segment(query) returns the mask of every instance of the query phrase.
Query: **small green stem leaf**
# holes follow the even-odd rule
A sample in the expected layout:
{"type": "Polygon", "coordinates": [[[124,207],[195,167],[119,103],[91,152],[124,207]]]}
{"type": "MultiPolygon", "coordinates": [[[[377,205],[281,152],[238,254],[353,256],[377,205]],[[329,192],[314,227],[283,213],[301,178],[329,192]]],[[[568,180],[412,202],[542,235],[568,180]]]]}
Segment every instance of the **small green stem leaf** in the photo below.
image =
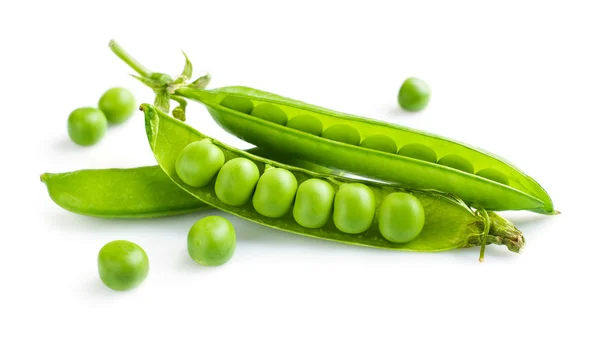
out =
{"type": "Polygon", "coordinates": [[[185,58],[185,63],[184,68],[181,74],[184,77],[188,80],[191,79],[193,70],[192,64],[185,52],[182,51],[183,54],[185,58]]]}
{"type": "Polygon", "coordinates": [[[179,106],[175,108],[174,109],[172,113],[173,117],[174,117],[181,121],[185,122],[186,120],[186,113],[187,101],[182,97],[174,95],[173,96],[172,94],[171,99],[179,103],[179,106]]]}
{"type": "Polygon", "coordinates": [[[483,233],[482,236],[482,245],[481,245],[479,261],[482,262],[484,261],[485,248],[487,244],[487,240],[488,234],[490,230],[490,219],[488,214],[486,210],[481,208],[477,209],[477,213],[483,217],[484,227],[483,233]]]}
{"type": "Polygon", "coordinates": [[[170,110],[170,99],[168,94],[164,91],[161,91],[156,93],[155,101],[154,102],[154,106],[163,111],[168,113],[170,110]]]}
{"type": "Polygon", "coordinates": [[[206,74],[205,74],[194,81],[191,85],[192,88],[196,88],[203,89],[207,87],[210,82],[211,78],[211,76],[207,71],[206,74]]]}

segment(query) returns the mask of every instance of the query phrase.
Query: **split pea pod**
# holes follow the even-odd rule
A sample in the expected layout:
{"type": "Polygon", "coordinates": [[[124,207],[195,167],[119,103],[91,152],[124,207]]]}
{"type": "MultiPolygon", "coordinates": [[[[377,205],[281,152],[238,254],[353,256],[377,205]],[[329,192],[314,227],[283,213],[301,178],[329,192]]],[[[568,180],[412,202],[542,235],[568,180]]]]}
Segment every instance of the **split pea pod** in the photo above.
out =
{"type": "Polygon", "coordinates": [[[159,165],[175,184],[202,202],[234,215],[272,228],[317,238],[364,246],[410,251],[440,251],[492,243],[505,245],[512,251],[518,252],[524,244],[523,236],[511,223],[491,212],[487,218],[473,211],[460,200],[441,193],[401,188],[388,184],[370,182],[317,173],[266,159],[223,144],[202,134],[188,125],[165,114],[151,105],[143,104],[148,141],[159,165]],[[195,142],[207,142],[223,153],[225,163],[216,175],[204,186],[196,187],[186,184],[177,174],[177,158],[186,147],[195,142]],[[417,225],[405,231],[404,224],[417,225]]]}

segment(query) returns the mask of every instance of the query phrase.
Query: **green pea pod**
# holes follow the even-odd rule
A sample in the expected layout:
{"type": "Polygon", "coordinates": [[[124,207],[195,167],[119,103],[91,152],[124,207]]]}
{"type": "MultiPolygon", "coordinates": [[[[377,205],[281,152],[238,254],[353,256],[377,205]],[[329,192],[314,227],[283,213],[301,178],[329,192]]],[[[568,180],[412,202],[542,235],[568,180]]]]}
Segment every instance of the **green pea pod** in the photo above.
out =
{"type": "MultiPolygon", "coordinates": [[[[104,169],[90,169],[61,173],[45,173],[41,175],[41,181],[45,183],[50,197],[59,206],[66,210],[83,215],[106,218],[150,218],[175,215],[200,211],[213,208],[190,195],[174,184],[159,166],[146,166],[142,167],[121,169],[116,168],[104,169]]],[[[312,170],[327,173],[335,173],[330,169],[304,161],[293,159],[277,154],[270,153],[258,148],[251,148],[248,152],[312,170]]]]}
{"type": "Polygon", "coordinates": [[[394,183],[410,188],[435,190],[452,194],[474,206],[479,206],[488,210],[527,210],[544,214],[557,214],[549,195],[536,181],[507,161],[495,155],[459,142],[436,135],[376,120],[345,114],[321,107],[251,88],[235,86],[208,90],[202,89],[209,83],[205,80],[202,86],[176,82],[158,76],[163,74],[150,72],[115,42],[111,41],[109,45],[112,51],[139,74],[137,78],[157,92],[178,100],[190,99],[203,103],[221,127],[240,138],[261,148],[312,162],[316,164],[357,174],[361,176],[394,183]]]}
{"type": "Polygon", "coordinates": [[[318,173],[272,161],[226,145],[204,135],[188,125],[169,116],[150,105],[144,103],[141,108],[145,114],[146,131],[151,148],[159,165],[173,182],[199,200],[216,208],[245,219],[273,228],[312,237],[351,244],[381,248],[411,251],[440,251],[486,244],[505,244],[511,251],[518,252],[524,245],[523,235],[510,223],[492,212],[488,219],[473,211],[460,200],[439,192],[408,189],[401,189],[394,185],[364,181],[318,173]],[[400,191],[410,193],[419,199],[423,206],[425,214],[425,223],[421,232],[414,240],[406,243],[394,243],[385,239],[378,230],[376,217],[370,228],[359,234],[351,234],[340,231],[335,226],[331,217],[323,227],[315,228],[302,226],[296,222],[291,208],[283,216],[274,218],[265,216],[255,210],[251,198],[244,204],[233,206],[222,202],[215,190],[216,177],[204,187],[191,187],[178,178],[175,167],[178,154],[190,143],[206,139],[223,151],[226,163],[234,159],[243,159],[255,164],[261,176],[267,168],[280,168],[291,172],[299,185],[307,180],[316,178],[329,183],[337,191],[345,183],[360,183],[366,185],[373,193],[376,209],[380,206],[383,199],[391,193],[400,191]]]}
{"type": "Polygon", "coordinates": [[[340,169],[366,177],[400,184],[406,187],[421,189],[432,189],[456,195],[471,205],[477,205],[489,210],[527,210],[544,214],[556,214],[551,199],[544,189],[532,178],[504,159],[462,143],[424,132],[371,119],[349,115],[266,92],[246,87],[226,87],[210,90],[183,87],[174,91],[177,95],[203,103],[213,117],[225,130],[258,147],[310,161],[323,166],[340,169]],[[427,155],[433,152],[438,159],[445,159],[448,155],[464,159],[466,167],[474,167],[474,172],[465,171],[461,168],[425,160],[417,154],[413,156],[400,155],[365,145],[359,146],[360,140],[385,136],[395,142],[397,150],[406,145],[418,144],[427,151],[427,155]],[[223,100],[232,97],[246,101],[246,105],[256,106],[268,103],[285,112],[290,122],[285,126],[237,110],[235,105],[231,107],[221,104],[223,100]],[[289,125],[299,116],[305,118],[309,115],[322,123],[322,136],[289,125]],[[489,175],[476,175],[480,171],[487,172],[491,170],[498,172],[502,180],[492,180],[489,175]]]}

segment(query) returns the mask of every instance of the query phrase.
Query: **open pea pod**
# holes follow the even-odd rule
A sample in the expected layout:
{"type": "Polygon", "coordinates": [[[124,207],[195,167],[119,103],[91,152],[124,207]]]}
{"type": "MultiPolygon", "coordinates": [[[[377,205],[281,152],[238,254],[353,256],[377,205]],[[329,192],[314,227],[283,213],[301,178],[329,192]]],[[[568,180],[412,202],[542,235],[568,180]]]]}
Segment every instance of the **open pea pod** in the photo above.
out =
{"type": "MultiPolygon", "coordinates": [[[[226,145],[202,134],[188,125],[167,115],[151,105],[143,104],[141,108],[145,114],[146,131],[151,148],[160,167],[175,184],[199,200],[216,208],[237,216],[272,228],[317,238],[364,246],[410,251],[439,251],[490,244],[504,244],[512,251],[518,252],[524,245],[523,236],[511,223],[493,213],[475,213],[460,200],[438,192],[404,189],[388,184],[381,184],[318,173],[266,159],[226,145]],[[318,179],[331,185],[336,193],[346,183],[362,183],[374,194],[376,212],[387,195],[397,192],[405,192],[417,197],[424,209],[425,222],[421,232],[415,239],[405,243],[394,243],[385,239],[379,231],[377,217],[373,218],[373,222],[363,233],[351,234],[340,231],[334,224],[332,216],[323,227],[311,228],[299,224],[293,214],[293,206],[280,217],[267,217],[257,211],[254,207],[251,199],[237,205],[228,204],[223,202],[215,190],[219,175],[215,175],[207,185],[200,187],[194,187],[186,184],[179,177],[176,170],[176,161],[182,150],[191,143],[203,140],[207,140],[220,149],[224,155],[225,165],[231,161],[242,159],[251,161],[258,170],[258,175],[262,176],[266,170],[277,168],[286,170],[292,174],[299,185],[310,179],[318,179]]],[[[240,184],[229,189],[243,189],[240,184]]],[[[253,187],[250,191],[254,193],[253,187]]]]}
{"type": "Polygon", "coordinates": [[[467,203],[491,210],[526,210],[546,214],[556,214],[551,198],[537,182],[513,165],[499,157],[459,142],[424,132],[376,120],[341,113],[252,88],[235,86],[208,90],[185,87],[176,90],[175,94],[203,103],[221,127],[242,139],[264,149],[280,152],[333,168],[337,168],[366,177],[400,184],[407,187],[421,189],[432,189],[456,195],[467,203]],[[262,112],[256,115],[255,111],[260,107],[262,112]]]}
{"type": "Polygon", "coordinates": [[[151,72],[131,56],[114,41],[110,41],[109,46],[113,52],[139,74],[138,79],[157,93],[155,104],[168,113],[170,98],[181,104],[172,113],[180,119],[185,120],[185,98],[203,103],[221,127],[242,139],[259,147],[309,161],[319,165],[357,174],[361,176],[394,183],[410,188],[435,190],[455,195],[471,205],[490,210],[527,210],[544,214],[556,214],[551,198],[537,182],[509,162],[497,156],[462,143],[432,134],[376,120],[345,114],[299,101],[251,88],[236,86],[205,90],[211,76],[207,74],[188,84],[193,69],[187,57],[184,72],[174,80],[165,74],[151,72]]]}

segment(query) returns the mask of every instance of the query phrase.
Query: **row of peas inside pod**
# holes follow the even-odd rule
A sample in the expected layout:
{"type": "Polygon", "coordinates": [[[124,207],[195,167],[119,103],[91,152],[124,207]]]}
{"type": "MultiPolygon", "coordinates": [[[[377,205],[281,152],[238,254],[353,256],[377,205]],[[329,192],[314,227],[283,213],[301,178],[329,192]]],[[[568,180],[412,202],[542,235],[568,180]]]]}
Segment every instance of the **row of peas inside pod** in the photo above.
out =
{"type": "Polygon", "coordinates": [[[379,233],[387,240],[394,243],[406,243],[416,238],[420,233],[425,222],[424,210],[419,199],[407,192],[393,192],[383,195],[377,196],[372,188],[362,183],[340,183],[319,178],[308,178],[299,183],[297,177],[287,169],[265,166],[262,173],[254,162],[246,158],[238,157],[226,160],[222,150],[207,139],[190,143],[182,150],[176,160],[175,167],[178,176],[184,183],[193,187],[203,187],[214,182],[214,193],[221,202],[233,207],[252,207],[261,215],[271,218],[279,218],[291,213],[294,221],[301,226],[314,229],[323,227],[331,222],[343,234],[360,234],[369,230],[377,223],[379,233]]]}
{"type": "Polygon", "coordinates": [[[256,105],[248,98],[232,95],[228,95],[223,98],[220,103],[224,107],[281,125],[317,136],[351,145],[358,146],[428,162],[435,163],[471,174],[474,174],[509,186],[509,180],[507,176],[498,170],[490,168],[482,168],[476,172],[472,163],[462,156],[455,154],[449,154],[440,158],[432,148],[420,143],[408,143],[398,147],[397,142],[387,135],[379,134],[371,135],[363,138],[358,130],[352,126],[345,124],[334,124],[324,130],[322,121],[311,115],[297,115],[289,119],[284,107],[270,103],[260,103],[256,105]]]}

